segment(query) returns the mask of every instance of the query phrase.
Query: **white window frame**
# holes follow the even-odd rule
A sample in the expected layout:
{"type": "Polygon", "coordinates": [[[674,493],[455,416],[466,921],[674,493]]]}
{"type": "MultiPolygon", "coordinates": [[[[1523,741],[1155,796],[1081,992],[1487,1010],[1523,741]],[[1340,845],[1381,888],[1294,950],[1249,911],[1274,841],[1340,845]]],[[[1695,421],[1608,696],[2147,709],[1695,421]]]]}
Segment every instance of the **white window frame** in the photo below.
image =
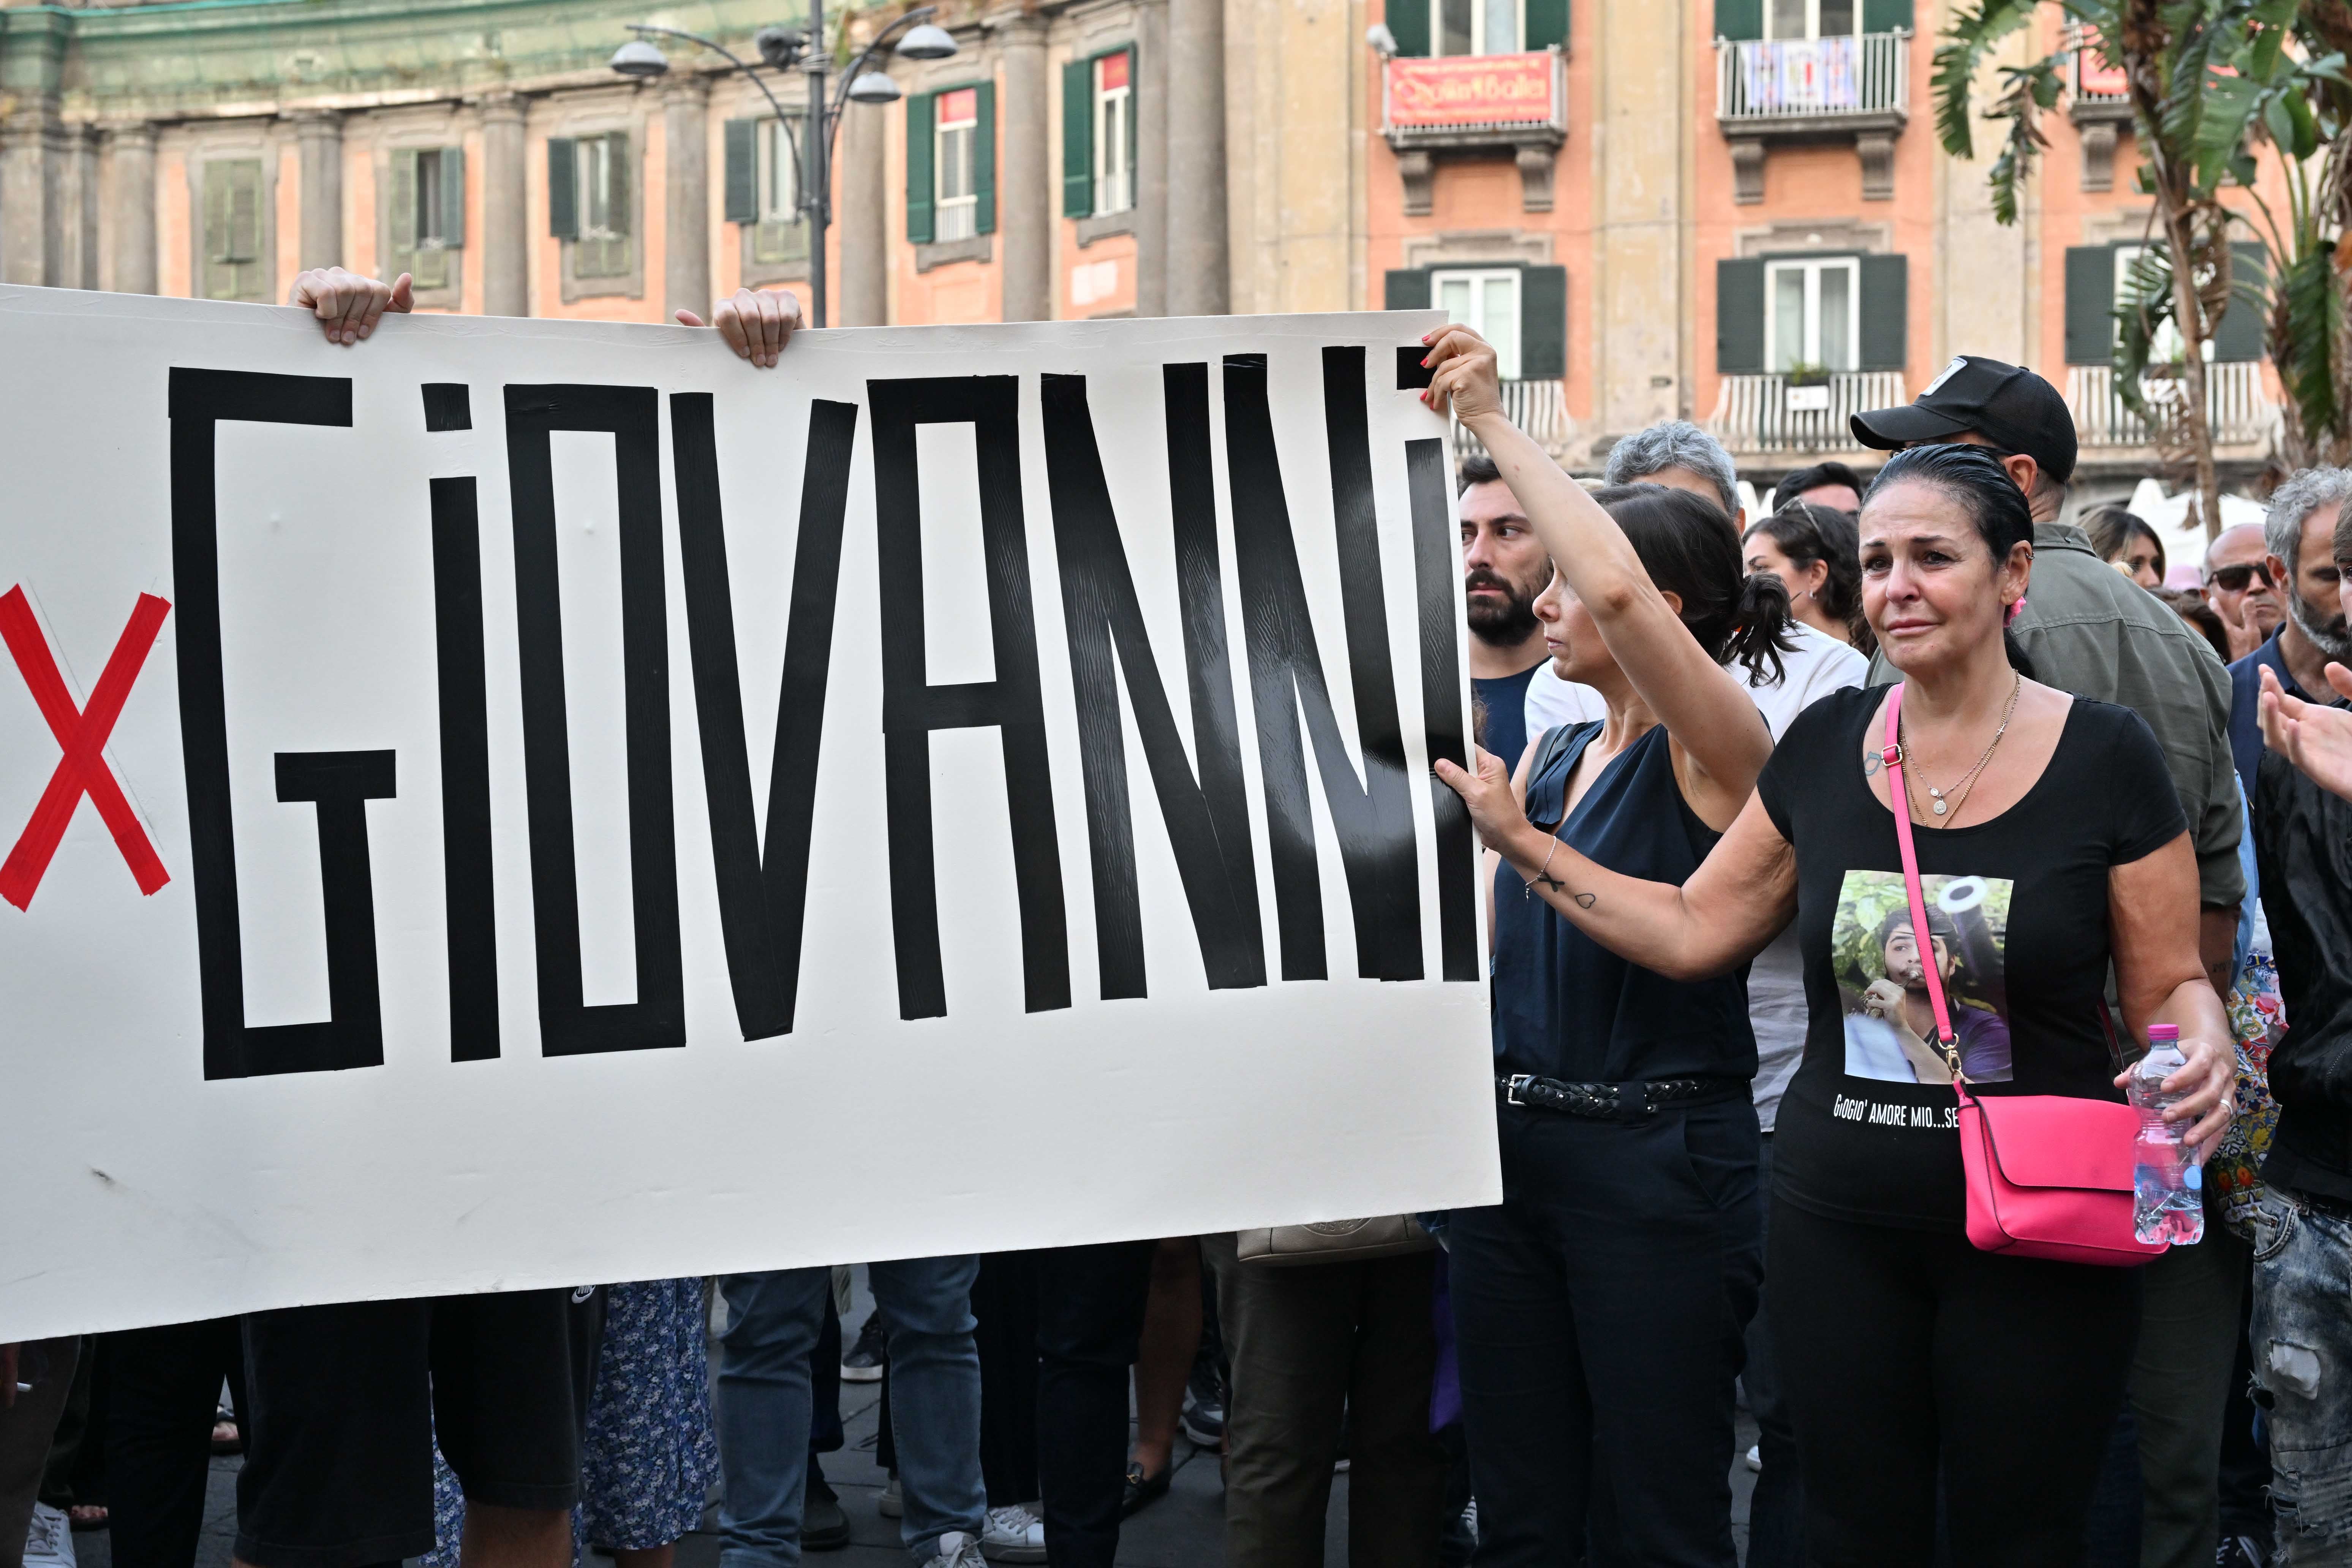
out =
{"type": "Polygon", "coordinates": [[[1767,369],[1771,374],[1783,374],[1789,367],[1780,363],[1778,276],[1793,270],[1804,275],[1802,348],[1799,362],[1810,366],[1822,366],[1833,374],[1857,370],[1860,353],[1861,258],[1850,257],[1767,260],[1765,282],[1767,369]],[[1821,276],[1832,268],[1844,271],[1848,279],[1847,340],[1852,364],[1825,365],[1821,348],[1821,276]]]}
{"type": "Polygon", "coordinates": [[[961,88],[941,94],[938,101],[941,111],[935,122],[933,168],[935,242],[953,242],[977,237],[979,170],[976,165],[979,93],[975,88],[961,88]],[[961,137],[961,165],[970,189],[956,195],[948,195],[950,137],[961,137]],[[950,121],[943,114],[948,99],[960,92],[972,93],[973,111],[971,117],[950,121]]]}
{"type": "Polygon", "coordinates": [[[614,143],[610,135],[599,134],[579,138],[574,150],[579,206],[579,238],[606,241],[623,237],[612,225],[613,190],[610,177],[614,143]]]}
{"type": "Polygon", "coordinates": [[[1448,268],[1431,271],[1429,281],[1431,304],[1442,309],[1443,289],[1447,282],[1465,282],[1470,286],[1472,302],[1469,321],[1462,322],[1484,332],[1486,290],[1496,283],[1507,283],[1512,294],[1516,328],[1507,355],[1502,352],[1506,345],[1496,344],[1498,378],[1507,381],[1521,380],[1520,363],[1524,349],[1524,276],[1517,268],[1448,268]]]}
{"type": "MultiPolygon", "coordinates": [[[[1806,16],[1805,31],[1801,34],[1780,34],[1774,30],[1776,0],[1764,0],[1764,24],[1766,38],[1775,41],[1817,40],[1823,37],[1821,26],[1821,11],[1823,0],[1803,0],[1806,16]]],[[[1831,36],[1860,37],[1862,31],[1864,0],[1848,0],[1852,6],[1853,26],[1848,32],[1831,36]]]]}
{"type": "MultiPolygon", "coordinates": [[[[1525,51],[1526,30],[1524,10],[1525,0],[1470,0],[1472,48],[1466,58],[1525,51]],[[1503,19],[1500,13],[1507,13],[1511,47],[1498,50],[1486,47],[1494,23],[1503,19]]],[[[1444,11],[1447,0],[1429,0],[1429,37],[1433,54],[1442,50],[1444,37],[1444,11]]]]}
{"type": "Polygon", "coordinates": [[[759,121],[755,142],[755,174],[757,184],[757,221],[763,225],[789,225],[800,221],[797,166],[793,153],[790,130],[782,120],[769,116],[759,121]]]}
{"type": "Polygon", "coordinates": [[[1129,121],[1134,111],[1132,56],[1116,50],[1092,61],[1095,214],[1098,216],[1130,211],[1134,205],[1134,168],[1129,158],[1129,121]],[[1102,86],[1102,76],[1108,62],[1115,58],[1128,62],[1129,83],[1110,89],[1102,86]]]}

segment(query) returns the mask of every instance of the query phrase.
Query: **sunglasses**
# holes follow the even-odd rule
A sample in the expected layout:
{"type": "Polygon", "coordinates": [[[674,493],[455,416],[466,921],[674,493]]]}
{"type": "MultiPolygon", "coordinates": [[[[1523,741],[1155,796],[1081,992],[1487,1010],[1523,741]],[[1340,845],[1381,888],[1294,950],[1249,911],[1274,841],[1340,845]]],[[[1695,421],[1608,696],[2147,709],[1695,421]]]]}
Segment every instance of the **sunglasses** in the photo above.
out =
{"type": "Polygon", "coordinates": [[[2244,563],[2221,567],[2214,570],[2209,579],[2210,584],[2229,593],[2241,593],[2246,591],[2252,579],[2260,578],[2263,587],[2269,589],[2274,586],[2264,566],[2258,563],[2244,563]]]}

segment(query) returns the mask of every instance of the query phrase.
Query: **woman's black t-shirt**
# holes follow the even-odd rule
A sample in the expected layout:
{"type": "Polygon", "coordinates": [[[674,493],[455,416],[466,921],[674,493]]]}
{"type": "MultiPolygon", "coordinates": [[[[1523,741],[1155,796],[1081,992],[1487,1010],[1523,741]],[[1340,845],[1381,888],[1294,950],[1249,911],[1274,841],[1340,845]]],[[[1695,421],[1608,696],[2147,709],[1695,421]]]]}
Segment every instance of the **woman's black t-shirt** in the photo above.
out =
{"type": "Polygon", "coordinates": [[[1774,1154],[1778,1195],[1824,1216],[1919,1228],[1960,1230],[1966,1208],[1954,1094],[1936,1052],[1925,965],[1933,961],[1942,973],[1967,1076],[1981,1094],[2053,1094],[2119,1100],[2112,1078],[2120,1068],[2104,999],[2110,956],[2108,870],[2150,854],[2187,830],[2165,760],[2144,720],[2127,708],[2076,698],[2044,773],[2016,805],[1990,820],[1948,829],[1914,827],[1929,933],[1913,931],[1892,813],[1874,797],[1864,770],[1864,729],[1877,723],[1885,689],[1833,692],[1810,706],[1788,731],[1757,784],[1766,812],[1797,855],[1800,933],[1810,1017],[1805,1054],[1779,1111],[1774,1154]]]}

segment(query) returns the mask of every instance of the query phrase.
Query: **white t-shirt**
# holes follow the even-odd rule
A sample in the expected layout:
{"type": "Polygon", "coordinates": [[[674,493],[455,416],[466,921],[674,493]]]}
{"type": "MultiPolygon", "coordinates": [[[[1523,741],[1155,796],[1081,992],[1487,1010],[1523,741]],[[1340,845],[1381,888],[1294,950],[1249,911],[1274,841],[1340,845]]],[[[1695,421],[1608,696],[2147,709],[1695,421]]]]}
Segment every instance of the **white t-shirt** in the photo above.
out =
{"type": "MultiPolygon", "coordinates": [[[[1759,1121],[1767,1133],[1773,1130],[1779,1102],[1801,1058],[1809,1021],[1796,929],[1793,922],[1750,965],[1748,985],[1750,1016],[1759,1051],[1759,1072],[1751,1086],[1759,1121]]],[[[1832,691],[1866,684],[1870,661],[1849,645],[1799,621],[1790,623],[1796,647],[1781,655],[1784,670],[1780,680],[1748,686],[1776,742],[1806,706],[1832,691]]],[[[1549,661],[1530,679],[1526,699],[1526,731],[1531,741],[1556,725],[1602,720],[1606,705],[1594,689],[1562,679],[1549,661]]]]}

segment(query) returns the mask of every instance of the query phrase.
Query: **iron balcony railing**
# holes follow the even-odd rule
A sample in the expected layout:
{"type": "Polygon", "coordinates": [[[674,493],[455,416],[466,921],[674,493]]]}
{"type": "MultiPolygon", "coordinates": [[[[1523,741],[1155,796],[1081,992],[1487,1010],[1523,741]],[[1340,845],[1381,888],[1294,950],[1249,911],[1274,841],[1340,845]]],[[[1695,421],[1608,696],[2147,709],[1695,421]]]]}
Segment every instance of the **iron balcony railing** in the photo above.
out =
{"type": "Polygon", "coordinates": [[[1853,414],[1895,405],[1909,400],[1904,376],[1900,371],[1832,373],[1824,379],[1794,385],[1788,374],[1775,374],[1725,376],[1708,427],[1734,454],[1839,451],[1857,448],[1848,423],[1853,414]]]}
{"type": "MultiPolygon", "coordinates": [[[[1562,457],[1570,433],[1564,401],[1564,382],[1558,378],[1505,380],[1501,384],[1504,412],[1517,427],[1540,445],[1557,459],[1562,457]]],[[[1484,451],[1482,444],[1458,421],[1452,427],[1454,454],[1456,463],[1484,451]]]]}
{"type": "Polygon", "coordinates": [[[1718,120],[1724,122],[1777,120],[1834,120],[1845,116],[1907,113],[1907,31],[1833,36],[1814,39],[1732,41],[1718,38],[1718,120]]]}
{"type": "MultiPolygon", "coordinates": [[[[2275,433],[2281,414],[2265,389],[2260,361],[2216,362],[2206,366],[2207,411],[2216,446],[2242,446],[2263,442],[2275,433]]],[[[2069,367],[2068,400],[2082,447],[2140,447],[2153,445],[2148,423],[2132,410],[2117,391],[2114,368],[2104,364],[2069,367]]],[[[2161,424],[2175,419],[2185,393],[2177,381],[2150,375],[2143,380],[2144,397],[2161,424]]]]}

